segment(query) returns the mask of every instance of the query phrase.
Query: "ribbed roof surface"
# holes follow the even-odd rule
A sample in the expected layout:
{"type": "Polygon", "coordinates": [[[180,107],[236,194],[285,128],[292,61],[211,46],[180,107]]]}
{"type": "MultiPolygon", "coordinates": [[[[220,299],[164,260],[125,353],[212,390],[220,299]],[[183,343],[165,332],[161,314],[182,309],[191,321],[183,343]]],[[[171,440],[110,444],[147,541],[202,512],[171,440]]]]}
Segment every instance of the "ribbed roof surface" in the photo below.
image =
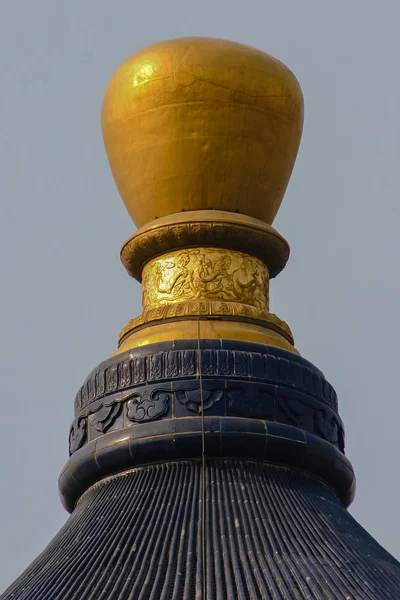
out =
{"type": "MultiPolygon", "coordinates": [[[[392,600],[400,598],[400,564],[379,545],[350,515],[329,488],[316,479],[295,470],[258,463],[231,460],[209,462],[206,469],[205,540],[206,599],[211,600],[283,599],[392,600]]],[[[201,467],[199,463],[187,461],[154,465],[111,478],[94,486],[83,496],[66,524],[45,550],[1,598],[5,600],[191,600],[203,598],[201,467]]]]}

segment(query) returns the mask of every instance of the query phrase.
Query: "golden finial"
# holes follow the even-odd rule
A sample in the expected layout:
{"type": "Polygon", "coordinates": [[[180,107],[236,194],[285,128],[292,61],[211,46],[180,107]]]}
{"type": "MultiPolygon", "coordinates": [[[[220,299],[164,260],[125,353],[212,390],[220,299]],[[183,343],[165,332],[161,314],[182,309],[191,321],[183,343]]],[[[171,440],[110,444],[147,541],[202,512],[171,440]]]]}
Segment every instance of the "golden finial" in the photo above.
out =
{"type": "Polygon", "coordinates": [[[184,38],[158,43],[135,54],[117,69],[106,90],[102,111],[103,134],[112,173],[129,214],[139,229],[122,247],[121,258],[129,273],[143,283],[143,314],[129,324],[121,334],[120,351],[133,345],[181,337],[193,337],[197,320],[202,318],[203,337],[227,337],[265,342],[293,349],[293,341],[288,326],[268,311],[268,282],[285,266],[289,251],[287,243],[271,226],[280,205],[292,171],[300,142],[303,119],[303,101],[301,89],[294,75],[278,60],[254,48],[229,41],[204,38],[184,38]]]}
{"type": "Polygon", "coordinates": [[[213,209],[240,212],[272,224],[289,180],[297,153],[301,135],[303,118],[303,103],[301,89],[295,77],[282,63],[265,53],[250,47],[229,41],[203,38],[185,38],[158,43],[135,54],[120,66],[111,79],[105,95],[102,113],[103,135],[113,175],[123,200],[135,224],[139,227],[157,218],[187,210],[213,209]]]}

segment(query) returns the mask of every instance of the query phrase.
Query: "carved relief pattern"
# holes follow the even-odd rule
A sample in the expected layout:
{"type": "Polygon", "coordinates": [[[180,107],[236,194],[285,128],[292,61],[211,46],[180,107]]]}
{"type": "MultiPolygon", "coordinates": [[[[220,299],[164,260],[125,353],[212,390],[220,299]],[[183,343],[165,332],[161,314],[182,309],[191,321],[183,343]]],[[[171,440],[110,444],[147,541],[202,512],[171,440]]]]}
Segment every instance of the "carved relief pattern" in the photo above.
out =
{"type": "Polygon", "coordinates": [[[344,429],[341,419],[332,410],[325,408],[317,401],[302,394],[298,398],[285,396],[281,388],[279,397],[259,389],[251,394],[248,389],[240,388],[235,388],[227,391],[229,410],[239,416],[250,418],[261,418],[270,421],[288,424],[312,432],[344,451],[344,429]]]}
{"type": "Polygon", "coordinates": [[[248,351],[210,348],[202,349],[199,362],[195,348],[161,350],[148,355],[139,352],[129,356],[125,355],[102,363],[89,377],[77,395],[75,403],[75,420],[71,427],[69,439],[71,454],[88,442],[112,429],[128,426],[130,422],[143,423],[161,418],[182,417],[201,414],[202,402],[205,410],[212,415],[240,416],[291,425],[312,432],[344,451],[344,432],[343,425],[337,413],[337,398],[334,389],[318,371],[310,368],[306,363],[273,355],[248,351]],[[203,375],[203,399],[200,393],[198,365],[203,375]]]}
{"type": "Polygon", "coordinates": [[[224,392],[222,389],[203,389],[201,392],[199,383],[193,383],[193,384],[176,388],[174,391],[176,399],[190,411],[199,414],[211,408],[215,403],[220,401],[224,392]]]}
{"type": "Polygon", "coordinates": [[[307,424],[307,404],[303,401],[296,398],[287,398],[283,396],[279,398],[279,407],[282,411],[286,417],[287,421],[291,424],[298,427],[305,428],[307,424]]]}
{"type": "Polygon", "coordinates": [[[260,313],[256,307],[236,302],[215,301],[203,300],[193,300],[186,302],[178,302],[174,304],[160,306],[154,309],[149,309],[145,311],[139,316],[131,320],[121,331],[119,337],[119,345],[137,328],[151,322],[182,317],[210,317],[231,316],[240,319],[244,319],[251,320],[271,329],[276,330],[292,344],[294,344],[293,335],[287,323],[272,313],[260,313]]]}
{"type": "Polygon", "coordinates": [[[146,389],[141,393],[137,392],[130,396],[127,402],[127,416],[129,420],[140,423],[154,420],[166,413],[168,410],[168,403],[170,394],[166,391],[160,390],[156,390],[151,393],[146,389]]]}
{"type": "MultiPolygon", "coordinates": [[[[157,388],[150,389],[143,387],[133,393],[110,398],[106,404],[101,403],[89,412],[89,418],[95,430],[102,434],[108,430],[120,414],[124,405],[128,420],[137,423],[143,423],[156,420],[168,412],[171,398],[182,407],[184,412],[175,405],[175,417],[187,417],[192,413],[199,415],[205,410],[221,416],[236,416],[259,419],[286,424],[314,433],[340,449],[344,452],[344,429],[340,417],[330,409],[311,397],[300,393],[298,397],[294,397],[292,390],[288,392],[283,388],[266,384],[248,384],[242,386],[226,382],[226,390],[215,381],[206,380],[201,394],[199,380],[174,383],[172,390],[157,388]]],[[[70,450],[71,454],[80,448],[87,439],[87,424],[85,418],[79,417],[72,425],[70,435],[70,450]]]]}
{"type": "MultiPolygon", "coordinates": [[[[334,411],[338,411],[337,393],[327,380],[317,371],[313,371],[305,364],[268,354],[238,350],[214,349],[203,349],[201,353],[202,374],[217,377],[244,377],[250,380],[261,380],[273,384],[294,387],[322,402],[334,411]],[[207,362],[202,358],[207,356],[207,362]]],[[[171,349],[153,354],[134,354],[128,360],[125,356],[118,361],[118,355],[112,364],[101,365],[86,381],[76,396],[75,405],[75,417],[86,416],[90,407],[104,401],[111,394],[105,387],[103,382],[110,379],[108,371],[114,374],[114,386],[120,402],[124,400],[133,392],[127,389],[126,381],[129,376],[132,387],[142,386],[147,383],[171,379],[197,377],[197,349],[171,349]],[[90,403],[87,391],[92,384],[95,389],[95,399],[90,403]],[[95,384],[89,383],[92,379],[95,384]]]]}
{"type": "Polygon", "coordinates": [[[248,418],[261,418],[270,420],[274,420],[275,411],[274,410],[275,399],[272,395],[258,391],[258,393],[251,396],[242,388],[235,388],[228,391],[228,402],[229,410],[238,415],[248,418]]]}
{"type": "Polygon", "coordinates": [[[108,403],[100,404],[98,408],[93,411],[93,415],[92,422],[96,430],[101,433],[105,433],[111,426],[113,424],[120,413],[121,409],[121,403],[113,401],[112,403],[108,403]]]}
{"type": "Polygon", "coordinates": [[[70,430],[69,439],[69,451],[70,455],[80,448],[86,440],[87,431],[86,433],[87,424],[86,420],[82,418],[78,418],[72,425],[70,430]]]}
{"type": "Polygon", "coordinates": [[[268,313],[269,302],[268,295],[269,277],[267,267],[258,259],[244,253],[214,248],[196,248],[168,253],[149,262],[143,269],[143,309],[153,308],[167,304],[192,300],[216,300],[228,302],[237,302],[255,307],[259,315],[268,313]]]}
{"type": "MultiPolygon", "coordinates": [[[[82,389],[76,399],[75,410],[77,414],[77,406],[81,406],[78,413],[70,429],[69,443],[70,453],[71,454],[80,448],[88,439],[88,421],[95,431],[101,434],[106,433],[110,428],[114,424],[121,412],[122,404],[131,393],[126,391],[107,397],[84,404],[82,404],[82,389]]],[[[90,381],[94,382],[99,381],[97,372],[87,383],[87,386],[94,385],[96,395],[98,392],[99,388],[96,389],[95,383],[90,384],[90,381]]],[[[104,394],[104,388],[100,382],[100,389],[104,394]]],[[[116,369],[112,369],[112,373],[115,375],[116,369]]],[[[118,381],[114,378],[114,387],[118,381]]]]}
{"type": "Polygon", "coordinates": [[[272,228],[264,224],[260,226],[239,224],[231,222],[198,221],[181,223],[166,224],[150,230],[140,230],[131,237],[123,246],[121,252],[121,260],[130,275],[141,281],[143,265],[154,257],[174,249],[204,246],[213,246],[244,251],[257,257],[267,265],[271,277],[275,277],[284,267],[289,256],[289,247],[286,241],[272,228]]]}
{"type": "Polygon", "coordinates": [[[344,427],[340,420],[332,413],[322,409],[320,410],[316,410],[314,414],[314,430],[319,436],[327,440],[334,445],[339,447],[340,451],[344,451],[344,427]]]}

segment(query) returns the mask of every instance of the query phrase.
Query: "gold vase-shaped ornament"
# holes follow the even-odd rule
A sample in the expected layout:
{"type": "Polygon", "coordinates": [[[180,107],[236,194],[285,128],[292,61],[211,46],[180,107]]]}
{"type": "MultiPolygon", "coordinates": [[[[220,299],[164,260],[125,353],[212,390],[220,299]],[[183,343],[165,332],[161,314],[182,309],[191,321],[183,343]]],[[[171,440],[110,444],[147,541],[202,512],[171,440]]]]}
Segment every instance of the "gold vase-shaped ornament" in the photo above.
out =
{"type": "Polygon", "coordinates": [[[288,184],[300,142],[303,119],[303,100],[300,86],[290,70],[270,55],[248,46],[228,41],[205,38],[182,38],[159,43],[140,51],[122,64],[112,77],[105,94],[102,110],[103,136],[113,176],[129,214],[139,230],[124,244],[121,253],[122,261],[131,275],[152,288],[142,290],[146,303],[143,314],[131,322],[121,333],[120,349],[176,336],[192,337],[198,334],[198,320],[202,320],[202,337],[224,337],[274,343],[293,350],[293,341],[288,326],[268,311],[268,280],[283,268],[289,255],[288,243],[271,227],[288,184]],[[253,291],[258,302],[252,304],[253,291]]]}

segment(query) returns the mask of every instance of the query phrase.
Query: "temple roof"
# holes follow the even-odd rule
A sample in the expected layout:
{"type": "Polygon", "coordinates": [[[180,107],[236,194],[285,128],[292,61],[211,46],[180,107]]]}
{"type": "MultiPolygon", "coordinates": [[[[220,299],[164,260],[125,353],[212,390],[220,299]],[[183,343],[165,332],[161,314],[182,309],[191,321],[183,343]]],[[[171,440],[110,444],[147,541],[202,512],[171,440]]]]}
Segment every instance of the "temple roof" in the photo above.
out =
{"type": "Polygon", "coordinates": [[[130,276],[142,283],[142,313],[130,320],[120,333],[117,349],[91,372],[75,396],[74,419],[69,432],[69,458],[58,479],[61,498],[71,517],[45,550],[1,598],[7,600],[376,600],[400,599],[400,566],[346,511],[355,493],[355,475],[345,452],[345,435],[335,391],[319,369],[300,355],[288,324],[270,311],[269,284],[289,259],[289,243],[271,226],[286,189],[299,146],[303,121],[303,98],[297,79],[284,65],[264,52],[237,43],[203,38],[186,38],[153,45],[128,59],[114,74],[106,91],[102,113],[103,134],[113,175],[126,207],[139,229],[122,246],[121,259],[130,276]]]}
{"type": "Polygon", "coordinates": [[[212,600],[257,600],[261,598],[277,600],[309,599],[366,600],[393,600],[400,597],[400,564],[377,543],[351,516],[330,488],[316,478],[297,470],[249,461],[222,460],[207,462],[205,482],[205,544],[202,543],[201,463],[192,461],[172,462],[139,468],[96,484],[83,495],[69,520],[45,550],[1,598],[5,600],[53,600],[58,599],[101,600],[190,600],[203,597],[212,600]],[[205,596],[203,590],[204,573],[207,583],[205,596]]]}

